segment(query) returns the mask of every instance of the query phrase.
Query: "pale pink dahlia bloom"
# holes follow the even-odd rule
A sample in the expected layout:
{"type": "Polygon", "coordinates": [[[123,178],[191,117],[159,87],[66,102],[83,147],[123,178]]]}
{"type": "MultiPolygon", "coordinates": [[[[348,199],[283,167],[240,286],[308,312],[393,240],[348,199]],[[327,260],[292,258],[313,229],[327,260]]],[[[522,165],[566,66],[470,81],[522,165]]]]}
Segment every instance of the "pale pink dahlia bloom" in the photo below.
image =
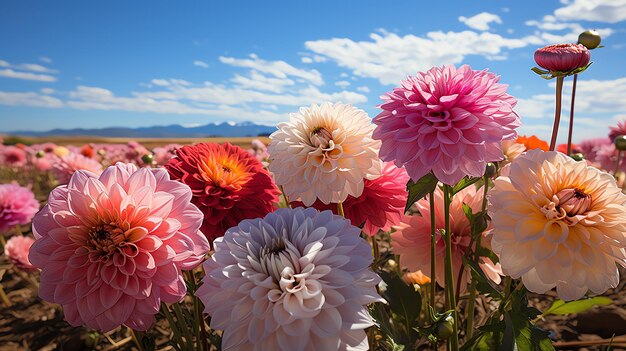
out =
{"type": "MultiPolygon", "coordinates": [[[[427,275],[431,274],[431,260],[430,249],[431,237],[430,204],[429,195],[416,203],[419,214],[406,217],[404,223],[397,227],[397,231],[391,233],[393,252],[401,257],[401,262],[412,271],[420,270],[427,275]]],[[[471,227],[462,207],[464,203],[471,207],[474,213],[480,212],[482,208],[482,190],[477,192],[476,187],[470,186],[456,194],[453,198],[450,208],[450,217],[453,273],[455,282],[463,267],[462,260],[469,248],[471,237],[471,227]]],[[[443,193],[438,187],[435,193],[436,260],[436,281],[441,287],[445,286],[445,240],[440,234],[441,230],[445,229],[445,223],[443,193]]],[[[495,264],[485,256],[479,264],[483,270],[494,282],[499,283],[501,279],[499,265],[495,264]]],[[[461,288],[464,290],[470,276],[467,271],[463,273],[461,288]]],[[[483,232],[482,246],[489,247],[490,236],[483,232]]]]}
{"type": "Polygon", "coordinates": [[[205,312],[211,315],[211,328],[224,330],[222,345],[223,350],[259,351],[264,350],[288,351],[347,350],[368,350],[368,343],[364,329],[373,324],[365,305],[382,300],[375,291],[380,279],[369,267],[373,259],[370,246],[359,236],[360,230],[347,220],[328,211],[320,212],[312,208],[280,209],[262,218],[245,220],[214,241],[215,253],[204,265],[206,275],[197,294],[206,306],[205,312]]]}
{"type": "Polygon", "coordinates": [[[494,252],[499,254],[503,272],[514,278],[521,278],[526,288],[537,293],[543,293],[555,287],[560,298],[567,300],[579,299],[589,290],[598,294],[618,285],[619,275],[616,263],[626,267],[626,197],[616,185],[615,180],[611,175],[557,152],[545,152],[538,150],[531,150],[516,159],[509,167],[508,176],[497,178],[489,196],[494,232],[492,243],[494,252]]]}
{"type": "Polygon", "coordinates": [[[13,265],[19,269],[26,271],[33,271],[37,269],[30,263],[28,257],[30,248],[35,241],[30,237],[20,235],[16,235],[7,240],[4,251],[5,255],[9,258],[9,260],[13,265]]]}
{"type": "Polygon", "coordinates": [[[380,156],[383,161],[394,161],[398,167],[404,166],[412,179],[416,181],[431,171],[441,182],[451,185],[456,183],[465,176],[479,177],[483,175],[487,162],[503,160],[500,141],[518,137],[515,128],[520,127],[520,118],[512,109],[518,100],[506,93],[507,86],[498,83],[499,77],[487,71],[475,71],[466,65],[459,68],[450,65],[442,67],[434,67],[426,72],[420,72],[414,77],[410,76],[397,88],[382,97],[384,102],[379,106],[383,111],[372,120],[377,126],[372,136],[382,141],[380,156]]]}
{"type": "Polygon", "coordinates": [[[349,195],[357,197],[363,192],[364,180],[379,177],[381,170],[381,163],[377,155],[381,142],[372,139],[373,124],[365,112],[350,105],[325,103],[319,106],[314,104],[308,108],[302,107],[298,113],[291,114],[290,121],[278,124],[278,130],[270,136],[272,141],[268,148],[271,162],[268,169],[274,174],[277,184],[282,186],[287,196],[294,200],[300,199],[305,205],[310,206],[319,198],[324,204],[343,202],[349,195]]]}
{"type": "Polygon", "coordinates": [[[48,203],[33,219],[33,230],[36,240],[31,249],[29,258],[33,265],[41,269],[40,298],[63,305],[66,320],[73,326],[84,325],[107,332],[122,324],[137,330],[147,330],[154,321],[161,302],[172,303],[180,301],[187,293],[181,270],[191,270],[200,263],[209,249],[209,243],[199,229],[204,215],[190,201],[192,196],[190,187],[172,180],[165,169],[137,169],[136,165],[119,163],[107,168],[100,177],[87,171],[77,171],[71,178],[69,184],[55,188],[50,195],[48,203]]]}
{"type": "Polygon", "coordinates": [[[102,166],[98,161],[84,156],[78,153],[70,153],[66,155],[55,159],[52,164],[52,172],[56,177],[60,184],[67,184],[71,178],[72,174],[78,170],[85,170],[93,173],[99,176],[102,172],[102,166]]]}
{"type": "Polygon", "coordinates": [[[17,225],[24,225],[29,223],[33,217],[39,210],[39,204],[31,190],[16,184],[0,184],[0,233],[4,232],[17,225]]]}

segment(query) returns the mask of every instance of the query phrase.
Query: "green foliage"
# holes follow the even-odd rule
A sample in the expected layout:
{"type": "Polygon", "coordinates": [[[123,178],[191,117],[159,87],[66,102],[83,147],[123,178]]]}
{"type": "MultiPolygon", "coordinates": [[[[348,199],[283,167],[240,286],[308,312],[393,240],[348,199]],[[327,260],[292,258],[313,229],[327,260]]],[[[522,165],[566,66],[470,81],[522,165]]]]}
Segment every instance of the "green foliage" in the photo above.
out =
{"type": "Polygon", "coordinates": [[[431,192],[434,191],[437,185],[438,181],[434,174],[428,173],[416,182],[414,182],[411,180],[407,183],[407,187],[408,195],[407,202],[405,208],[405,213],[413,204],[421,199],[431,192]]]}
{"type": "Polygon", "coordinates": [[[583,312],[597,305],[601,306],[610,305],[613,301],[607,297],[598,296],[588,299],[584,299],[575,301],[567,302],[561,300],[557,300],[544,312],[543,312],[542,316],[551,315],[549,314],[562,315],[583,312]]]}
{"type": "Polygon", "coordinates": [[[462,190],[466,188],[471,185],[472,185],[482,180],[484,178],[480,177],[472,178],[465,177],[459,181],[452,189],[451,196],[453,196],[462,190]]]}

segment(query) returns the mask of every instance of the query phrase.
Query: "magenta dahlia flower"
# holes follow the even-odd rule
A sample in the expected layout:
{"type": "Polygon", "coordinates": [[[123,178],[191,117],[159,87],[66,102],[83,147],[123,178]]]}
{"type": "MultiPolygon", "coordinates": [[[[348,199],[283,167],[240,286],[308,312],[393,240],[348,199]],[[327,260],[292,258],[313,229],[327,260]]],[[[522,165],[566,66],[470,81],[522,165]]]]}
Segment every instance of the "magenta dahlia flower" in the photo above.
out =
{"type": "Polygon", "coordinates": [[[569,43],[567,44],[559,44],[546,46],[535,51],[534,57],[536,64],[552,73],[567,73],[586,66],[590,60],[590,52],[583,44],[573,44],[569,43]]]}
{"type": "Polygon", "coordinates": [[[12,167],[17,168],[25,166],[27,162],[27,156],[26,152],[22,149],[15,146],[6,146],[0,145],[0,164],[4,166],[12,167]]]}
{"type": "Polygon", "coordinates": [[[626,135],[626,121],[621,121],[615,126],[610,126],[610,129],[609,138],[612,142],[617,136],[626,135]]]}
{"type": "Polygon", "coordinates": [[[34,239],[30,237],[20,235],[16,235],[7,240],[4,251],[5,255],[8,257],[10,262],[16,267],[21,270],[29,272],[30,271],[35,271],[36,269],[30,262],[28,258],[30,248],[34,242],[34,239]]]}
{"type": "Polygon", "coordinates": [[[23,225],[28,224],[39,209],[39,204],[31,190],[15,184],[0,184],[0,233],[5,232],[12,227],[18,225],[23,225]]]}
{"type": "Polygon", "coordinates": [[[369,350],[365,329],[374,324],[366,308],[367,304],[382,300],[375,289],[380,279],[369,267],[373,260],[371,248],[359,235],[360,231],[347,220],[328,211],[320,212],[312,208],[280,209],[262,218],[245,220],[214,241],[215,253],[204,265],[206,275],[197,294],[206,306],[205,312],[211,315],[211,328],[223,330],[222,349],[233,351],[266,351],[369,350]]]}
{"type": "Polygon", "coordinates": [[[36,240],[31,249],[29,258],[32,264],[41,269],[40,298],[63,305],[66,320],[73,326],[86,325],[97,330],[108,331],[123,324],[137,330],[146,330],[152,325],[162,302],[173,303],[180,301],[187,293],[181,270],[189,270],[201,263],[209,248],[209,243],[199,230],[204,215],[190,202],[192,194],[188,186],[170,179],[166,169],[137,169],[136,165],[119,163],[107,168],[100,177],[87,171],[80,170],[73,174],[68,185],[56,187],[51,193],[47,204],[33,219],[33,230],[36,240]]]}
{"type": "MultiPolygon", "coordinates": [[[[363,193],[358,197],[348,196],[343,205],[345,217],[350,220],[353,225],[358,226],[363,225],[363,232],[370,236],[377,234],[379,230],[390,231],[392,226],[400,225],[403,216],[408,194],[406,188],[406,184],[409,178],[406,172],[403,168],[398,168],[391,163],[384,163],[382,169],[382,174],[378,178],[371,180],[365,179],[363,193]]],[[[336,215],[338,211],[337,203],[325,204],[319,199],[311,206],[321,211],[326,210],[332,210],[336,215]]],[[[303,206],[303,202],[292,202],[292,207],[298,207],[303,206]]]]}
{"type": "Polygon", "coordinates": [[[56,158],[52,164],[52,172],[56,177],[60,184],[67,184],[71,178],[72,174],[78,170],[87,170],[99,176],[102,172],[102,165],[96,160],[86,157],[79,153],[70,153],[62,157],[56,158]]]}
{"type": "Polygon", "coordinates": [[[394,161],[398,167],[404,166],[411,178],[416,181],[431,171],[443,183],[451,185],[456,183],[465,176],[479,177],[483,175],[487,163],[502,160],[501,141],[518,137],[515,129],[520,126],[520,118],[512,109],[518,101],[506,92],[506,85],[497,83],[500,77],[486,71],[476,71],[465,65],[459,68],[450,65],[442,67],[435,67],[426,72],[421,72],[402,81],[402,85],[382,97],[384,102],[379,106],[383,111],[372,120],[377,126],[372,136],[382,141],[379,155],[383,161],[394,161]]]}
{"type": "Polygon", "coordinates": [[[204,214],[204,221],[201,229],[211,243],[215,238],[222,236],[228,228],[236,226],[241,220],[262,217],[274,210],[274,204],[278,202],[278,196],[279,192],[270,175],[256,158],[240,147],[229,144],[201,143],[195,145],[182,147],[177,152],[177,156],[169,161],[165,166],[173,178],[191,187],[193,195],[192,201],[204,214]]]}

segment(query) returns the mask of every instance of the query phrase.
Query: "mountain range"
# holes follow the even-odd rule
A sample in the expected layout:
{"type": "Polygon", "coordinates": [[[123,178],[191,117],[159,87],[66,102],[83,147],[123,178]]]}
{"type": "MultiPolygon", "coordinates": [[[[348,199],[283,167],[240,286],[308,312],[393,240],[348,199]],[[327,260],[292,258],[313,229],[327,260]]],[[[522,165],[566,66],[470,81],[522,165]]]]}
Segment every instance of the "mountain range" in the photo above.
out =
{"type": "Polygon", "coordinates": [[[158,126],[134,128],[118,127],[114,127],[95,129],[85,129],[81,128],[73,129],[55,129],[41,132],[25,131],[19,131],[8,133],[14,135],[43,137],[50,136],[83,136],[106,137],[150,138],[191,138],[214,137],[242,137],[267,136],[276,130],[275,126],[260,125],[253,122],[249,122],[231,123],[226,122],[217,124],[213,123],[201,126],[187,127],[176,125],[158,126]]]}

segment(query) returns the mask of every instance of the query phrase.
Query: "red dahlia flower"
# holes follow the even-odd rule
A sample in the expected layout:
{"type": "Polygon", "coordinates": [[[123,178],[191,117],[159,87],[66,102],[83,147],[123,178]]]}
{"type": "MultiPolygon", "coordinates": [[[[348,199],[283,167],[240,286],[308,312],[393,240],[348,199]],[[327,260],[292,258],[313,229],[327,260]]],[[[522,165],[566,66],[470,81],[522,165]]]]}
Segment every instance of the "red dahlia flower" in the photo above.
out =
{"type": "Polygon", "coordinates": [[[173,179],[177,179],[191,188],[193,195],[192,201],[204,214],[204,220],[201,229],[211,243],[215,238],[223,236],[226,230],[237,225],[241,220],[262,217],[274,210],[274,205],[278,200],[279,192],[269,173],[257,159],[242,148],[229,144],[201,143],[191,146],[184,146],[177,151],[177,156],[171,159],[165,166],[173,179]]]}

